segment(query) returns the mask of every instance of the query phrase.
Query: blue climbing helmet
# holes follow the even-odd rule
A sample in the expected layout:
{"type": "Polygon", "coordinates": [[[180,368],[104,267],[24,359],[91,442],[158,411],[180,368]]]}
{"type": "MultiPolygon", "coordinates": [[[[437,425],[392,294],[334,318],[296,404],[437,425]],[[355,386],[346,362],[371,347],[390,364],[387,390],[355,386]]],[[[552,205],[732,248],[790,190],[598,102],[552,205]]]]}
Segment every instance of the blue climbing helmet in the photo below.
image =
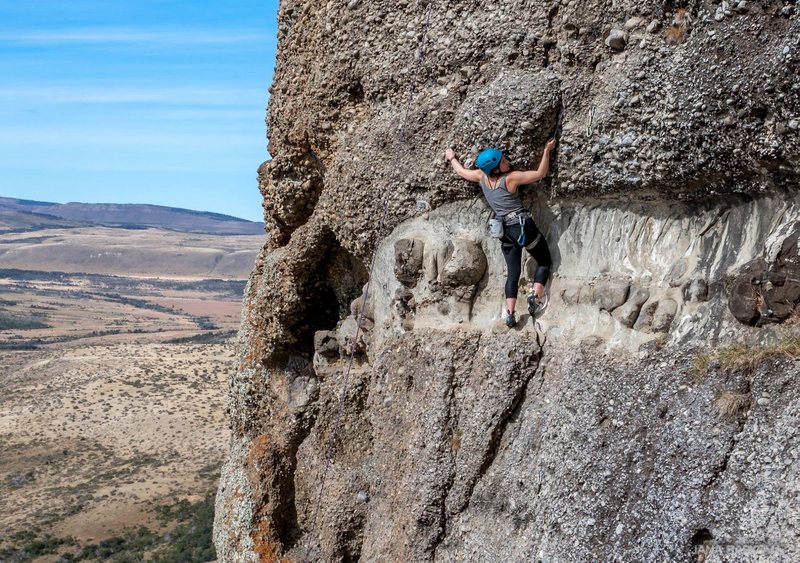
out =
{"type": "Polygon", "coordinates": [[[489,176],[499,165],[503,157],[503,152],[496,148],[487,148],[479,153],[475,161],[476,166],[489,176]]]}

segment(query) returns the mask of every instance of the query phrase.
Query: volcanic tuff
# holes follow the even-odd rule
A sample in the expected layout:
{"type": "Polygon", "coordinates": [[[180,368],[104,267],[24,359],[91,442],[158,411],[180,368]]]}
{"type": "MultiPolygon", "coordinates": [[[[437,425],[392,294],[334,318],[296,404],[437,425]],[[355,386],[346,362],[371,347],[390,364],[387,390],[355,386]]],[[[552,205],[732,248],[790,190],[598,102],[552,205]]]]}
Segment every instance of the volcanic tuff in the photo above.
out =
{"type": "MultiPolygon", "coordinates": [[[[268,114],[270,160],[258,169],[269,240],[259,258],[245,297],[236,373],[230,377],[231,454],[222,472],[214,536],[221,561],[301,560],[307,550],[318,561],[793,561],[800,558],[798,338],[800,290],[798,159],[800,155],[800,34],[796,2],[465,1],[284,2],[280,6],[278,58],[268,114]],[[548,179],[522,193],[553,250],[554,270],[548,310],[536,323],[524,314],[517,330],[507,330],[499,318],[505,267],[497,243],[485,234],[486,208],[477,189],[455,177],[442,160],[447,145],[469,164],[481,146],[500,145],[518,167],[534,167],[561,114],[564,128],[548,179]],[[317,497],[350,351],[355,353],[343,415],[317,518],[317,497]],[[373,251],[377,253],[363,333],[354,338],[373,251]],[[381,232],[383,200],[387,201],[386,229],[381,232]],[[403,113],[416,82],[407,122],[403,113]],[[415,55],[426,30],[425,51],[415,55]]],[[[521,285],[524,296],[536,265],[527,260],[521,285]]]]}

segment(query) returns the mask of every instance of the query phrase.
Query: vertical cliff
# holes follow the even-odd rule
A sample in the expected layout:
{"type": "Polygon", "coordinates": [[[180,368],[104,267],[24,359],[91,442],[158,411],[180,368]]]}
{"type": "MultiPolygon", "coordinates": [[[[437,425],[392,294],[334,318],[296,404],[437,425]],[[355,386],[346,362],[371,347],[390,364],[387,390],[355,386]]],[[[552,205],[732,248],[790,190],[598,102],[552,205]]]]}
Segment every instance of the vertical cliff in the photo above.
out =
{"type": "MultiPolygon", "coordinates": [[[[257,262],[244,300],[237,372],[230,379],[231,452],[217,495],[215,538],[221,561],[315,560],[322,561],[692,561],[797,560],[800,554],[799,464],[800,286],[798,160],[800,153],[800,33],[795,2],[627,1],[390,1],[322,3],[284,0],[279,13],[279,50],[268,115],[271,160],[258,169],[269,239],[257,262]],[[451,145],[467,162],[486,144],[502,146],[518,168],[535,165],[560,113],[564,126],[550,179],[525,189],[523,197],[546,236],[555,260],[548,311],[509,331],[499,318],[505,267],[496,241],[484,234],[488,211],[475,187],[458,180],[443,164],[443,149],[451,145]],[[363,333],[353,338],[373,255],[375,262],[363,333]],[[395,144],[414,80],[417,84],[402,145],[395,144]],[[341,416],[339,399],[351,351],[355,358],[341,416]],[[327,474],[326,453],[337,418],[341,423],[327,474]],[[388,210],[383,236],[378,237],[384,200],[388,210]]],[[[525,261],[521,291],[528,291],[535,263],[525,261]]]]}

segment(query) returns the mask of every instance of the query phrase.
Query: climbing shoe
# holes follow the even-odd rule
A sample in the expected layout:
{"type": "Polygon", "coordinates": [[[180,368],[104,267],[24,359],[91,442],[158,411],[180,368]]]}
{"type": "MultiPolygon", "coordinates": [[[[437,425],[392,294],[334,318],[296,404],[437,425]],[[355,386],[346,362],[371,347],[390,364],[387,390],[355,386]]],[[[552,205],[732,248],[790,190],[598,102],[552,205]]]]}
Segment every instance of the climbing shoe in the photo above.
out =
{"type": "Polygon", "coordinates": [[[528,310],[531,316],[534,317],[537,309],[537,306],[535,294],[530,293],[527,298],[528,310]]]}
{"type": "Polygon", "coordinates": [[[507,327],[512,328],[516,326],[517,324],[516,318],[514,313],[507,310],[506,313],[505,320],[507,327]]]}
{"type": "Polygon", "coordinates": [[[546,307],[548,302],[547,294],[543,294],[541,298],[532,293],[527,296],[528,310],[531,316],[531,317],[535,317],[537,313],[541,313],[546,307]]]}

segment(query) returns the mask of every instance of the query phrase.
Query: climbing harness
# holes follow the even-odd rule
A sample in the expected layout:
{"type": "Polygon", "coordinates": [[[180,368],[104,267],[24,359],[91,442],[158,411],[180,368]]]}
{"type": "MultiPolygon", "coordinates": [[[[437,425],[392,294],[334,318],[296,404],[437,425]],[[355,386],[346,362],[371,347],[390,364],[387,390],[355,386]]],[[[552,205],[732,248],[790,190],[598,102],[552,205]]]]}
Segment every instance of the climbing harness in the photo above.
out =
{"type": "Polygon", "coordinates": [[[518,221],[521,226],[524,220],[531,217],[530,213],[526,210],[522,210],[513,212],[508,214],[503,217],[507,224],[512,224],[518,221]]]}
{"type": "Polygon", "coordinates": [[[540,231],[534,239],[532,241],[526,245],[525,246],[526,249],[531,250],[537,246],[538,244],[542,239],[542,234],[540,231]]]}
{"type": "MultiPolygon", "coordinates": [[[[525,222],[532,217],[529,212],[523,209],[522,211],[514,212],[504,216],[502,219],[505,224],[510,225],[516,223],[520,225],[520,234],[516,241],[517,245],[522,248],[528,246],[527,236],[525,230],[525,222]]],[[[540,238],[536,237],[533,243],[528,247],[533,248],[540,238]]],[[[502,237],[502,232],[500,236],[502,237]]]]}
{"type": "MultiPolygon", "coordinates": [[[[353,345],[351,349],[342,384],[342,389],[339,397],[337,414],[326,449],[325,462],[321,477],[311,532],[308,536],[303,562],[308,563],[312,545],[312,540],[317,534],[317,528],[326,479],[331,464],[336,443],[336,438],[342,422],[349,384],[349,379],[357,346],[353,345]]],[[[406,141],[405,134],[413,100],[417,90],[418,76],[421,64],[424,59],[432,12],[436,1],[430,0],[419,45],[415,53],[415,66],[406,103],[404,116],[397,133],[389,182],[390,186],[397,180],[401,150],[406,141]]],[[[359,313],[353,342],[356,343],[362,330],[363,320],[368,307],[371,286],[376,262],[378,246],[383,238],[389,207],[389,195],[392,190],[384,190],[382,214],[375,237],[368,281],[364,293],[363,304],[359,313]]]]}

